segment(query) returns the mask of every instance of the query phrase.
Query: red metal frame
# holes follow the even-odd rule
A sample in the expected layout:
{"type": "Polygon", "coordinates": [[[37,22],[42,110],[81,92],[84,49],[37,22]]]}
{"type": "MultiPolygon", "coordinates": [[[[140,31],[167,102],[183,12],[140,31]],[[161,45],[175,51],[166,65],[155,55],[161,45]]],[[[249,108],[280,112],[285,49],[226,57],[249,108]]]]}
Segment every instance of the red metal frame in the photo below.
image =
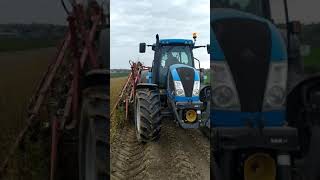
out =
{"type": "Polygon", "coordinates": [[[115,104],[111,112],[111,117],[113,116],[117,108],[124,105],[126,114],[126,119],[128,119],[129,113],[129,104],[134,102],[136,89],[137,85],[141,78],[141,72],[144,70],[150,70],[150,67],[144,66],[140,61],[136,62],[134,62],[130,60],[129,63],[131,66],[131,71],[128,77],[126,82],[122,88],[115,104]]]}
{"type": "Polygon", "coordinates": [[[79,119],[80,105],[80,80],[84,67],[89,67],[92,69],[99,68],[97,60],[97,52],[96,47],[93,46],[95,38],[99,30],[99,26],[105,25],[105,16],[102,7],[95,1],[91,1],[87,9],[86,10],[82,4],[78,4],[74,1],[72,1],[72,11],[67,18],[69,26],[67,33],[59,48],[56,58],[50,66],[40,82],[28,106],[29,117],[27,119],[27,125],[20,133],[12,147],[7,157],[0,166],[0,175],[2,175],[7,166],[9,159],[14,153],[26,133],[31,126],[38,121],[37,117],[41,108],[43,107],[45,99],[48,95],[54,78],[56,75],[57,71],[64,61],[69,60],[65,58],[67,52],[71,54],[72,72],[73,79],[71,84],[64,108],[64,112],[63,117],[51,117],[51,148],[50,179],[55,180],[57,153],[57,146],[61,135],[60,131],[64,129],[70,129],[75,128],[79,119]],[[87,24],[91,24],[89,28],[87,24]]]}

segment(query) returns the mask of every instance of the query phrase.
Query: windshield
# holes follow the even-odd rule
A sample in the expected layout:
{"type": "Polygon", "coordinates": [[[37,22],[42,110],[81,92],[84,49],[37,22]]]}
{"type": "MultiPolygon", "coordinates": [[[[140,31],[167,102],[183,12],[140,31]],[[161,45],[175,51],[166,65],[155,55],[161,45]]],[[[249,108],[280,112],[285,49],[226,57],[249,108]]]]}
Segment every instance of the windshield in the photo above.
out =
{"type": "Polygon", "coordinates": [[[162,46],[161,57],[161,67],[166,68],[174,64],[183,64],[188,65],[193,67],[193,61],[191,53],[191,48],[188,46],[162,46]]]}
{"type": "Polygon", "coordinates": [[[214,8],[230,8],[235,9],[246,12],[254,14],[259,16],[263,16],[263,6],[262,1],[264,0],[213,0],[212,3],[213,3],[212,6],[214,8]]]}

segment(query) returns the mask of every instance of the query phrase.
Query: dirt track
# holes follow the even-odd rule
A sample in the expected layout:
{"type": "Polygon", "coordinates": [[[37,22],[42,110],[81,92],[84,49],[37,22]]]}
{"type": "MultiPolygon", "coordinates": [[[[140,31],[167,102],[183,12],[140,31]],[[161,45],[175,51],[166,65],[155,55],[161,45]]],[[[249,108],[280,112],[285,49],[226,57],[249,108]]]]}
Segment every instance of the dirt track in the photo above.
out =
{"type": "Polygon", "coordinates": [[[199,130],[187,130],[177,127],[172,121],[164,120],[162,123],[161,136],[158,142],[153,142],[146,144],[139,144],[136,140],[134,128],[132,125],[126,125],[116,136],[114,141],[111,145],[111,179],[117,180],[120,179],[188,179],[192,180],[195,179],[203,180],[210,179],[210,148],[209,139],[204,136],[199,130]]]}

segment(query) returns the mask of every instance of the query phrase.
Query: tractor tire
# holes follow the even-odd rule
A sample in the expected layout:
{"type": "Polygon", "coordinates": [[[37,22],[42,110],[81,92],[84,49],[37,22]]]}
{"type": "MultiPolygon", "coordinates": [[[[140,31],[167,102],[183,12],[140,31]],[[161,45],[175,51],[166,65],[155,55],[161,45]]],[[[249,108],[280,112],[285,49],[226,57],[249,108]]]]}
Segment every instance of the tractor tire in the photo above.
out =
{"type": "Polygon", "coordinates": [[[101,30],[100,35],[99,33],[98,50],[98,62],[100,66],[104,69],[110,69],[110,43],[109,45],[110,39],[110,28],[101,30]]]}
{"type": "Polygon", "coordinates": [[[109,174],[109,169],[108,156],[109,148],[108,117],[109,116],[108,109],[108,102],[107,87],[97,86],[87,88],[83,91],[81,115],[79,127],[79,180],[104,180],[108,178],[109,174]]]}
{"type": "Polygon", "coordinates": [[[159,92],[158,90],[146,89],[138,89],[136,93],[135,105],[134,114],[135,125],[137,140],[140,142],[145,143],[158,140],[160,136],[161,124],[161,118],[160,107],[161,109],[159,92]]]}

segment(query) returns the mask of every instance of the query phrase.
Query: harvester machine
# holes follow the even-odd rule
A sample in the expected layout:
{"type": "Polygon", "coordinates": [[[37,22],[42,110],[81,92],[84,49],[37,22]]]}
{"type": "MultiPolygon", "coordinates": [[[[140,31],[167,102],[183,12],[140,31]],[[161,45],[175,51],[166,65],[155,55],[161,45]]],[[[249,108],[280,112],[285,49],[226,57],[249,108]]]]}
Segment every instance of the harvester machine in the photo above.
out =
{"type": "Polygon", "coordinates": [[[62,0],[62,5],[68,16],[67,20],[68,26],[66,34],[58,49],[57,54],[39,83],[28,107],[28,111],[27,124],[21,132],[15,142],[8,157],[1,166],[1,172],[3,173],[12,155],[19,146],[28,132],[36,127],[40,127],[48,130],[51,138],[51,155],[48,155],[50,160],[50,180],[61,179],[77,179],[84,180],[107,179],[109,172],[109,165],[107,160],[109,150],[108,137],[108,123],[109,111],[108,113],[109,84],[109,9],[103,9],[103,5],[94,0],[89,0],[81,3],[74,0],[70,0],[68,5],[62,0]]]}
{"type": "Polygon", "coordinates": [[[212,175],[217,180],[281,180],[302,179],[311,180],[320,179],[318,166],[319,158],[319,147],[320,92],[320,76],[307,77],[303,73],[302,59],[300,55],[299,36],[301,29],[299,22],[289,21],[287,1],[261,0],[236,1],[220,0],[213,0],[211,11],[211,43],[210,48],[212,77],[211,82],[212,107],[211,114],[211,133],[212,161],[214,165],[212,175]],[[273,13],[272,8],[283,6],[285,24],[276,24],[278,19],[272,19],[273,13]]]}

